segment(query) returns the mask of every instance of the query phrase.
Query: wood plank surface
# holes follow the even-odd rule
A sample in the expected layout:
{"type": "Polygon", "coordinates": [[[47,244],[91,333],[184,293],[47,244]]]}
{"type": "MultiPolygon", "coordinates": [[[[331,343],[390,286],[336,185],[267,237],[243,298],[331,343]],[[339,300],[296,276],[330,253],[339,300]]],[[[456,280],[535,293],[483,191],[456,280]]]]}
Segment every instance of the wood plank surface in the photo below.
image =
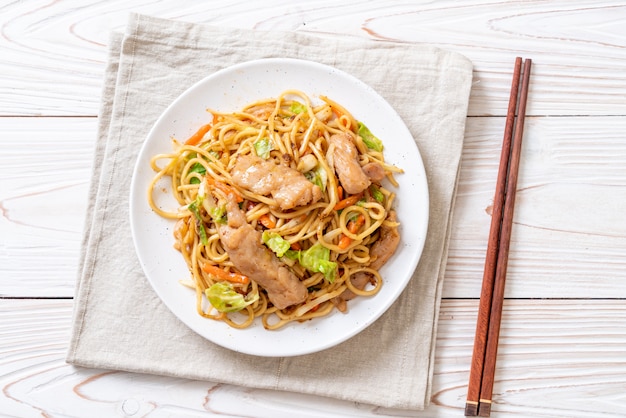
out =
{"type": "MultiPolygon", "coordinates": [[[[527,120],[510,257],[506,297],[533,298],[626,297],[626,254],[626,226],[621,209],[626,206],[626,117],[576,117],[558,118],[532,117],[527,120]]],[[[5,151],[0,169],[0,233],[3,237],[3,261],[0,265],[0,297],[72,297],[73,293],[81,234],[84,219],[97,119],[93,118],[8,118],[0,118],[0,145],[5,151]],[[31,148],[36,148],[39,158],[25,158],[31,148]],[[29,277],[29,286],[24,286],[23,277],[29,277]]],[[[504,119],[469,117],[467,123],[461,173],[444,288],[444,298],[475,298],[479,296],[504,119]]]]}
{"type": "Polygon", "coordinates": [[[263,30],[293,30],[427,44],[459,52],[471,59],[476,66],[469,115],[503,115],[506,109],[512,64],[515,56],[521,54],[534,58],[533,84],[549,88],[531,89],[528,115],[626,115],[626,109],[626,58],[625,47],[626,27],[623,23],[626,4],[612,1],[554,1],[546,2],[482,1],[460,3],[448,0],[439,2],[337,1],[324,0],[308,3],[287,3],[275,0],[254,3],[253,9],[247,1],[223,2],[181,2],[177,0],[139,1],[116,0],[104,2],[92,0],[80,2],[31,0],[22,2],[8,2],[1,6],[0,69],[0,115],[96,115],[109,30],[122,30],[129,11],[152,14],[160,17],[263,30]]]}
{"type": "Polygon", "coordinates": [[[0,172],[0,233],[2,244],[0,263],[0,296],[20,297],[25,296],[72,297],[86,208],[96,132],[96,118],[0,118],[0,144],[3,154],[0,172]]]}
{"type": "MultiPolygon", "coordinates": [[[[64,300],[35,301],[0,300],[0,388],[0,411],[12,411],[17,416],[83,417],[130,416],[175,416],[179,417],[226,416],[265,418],[320,417],[460,417],[464,407],[477,305],[476,300],[443,300],[437,342],[437,358],[431,407],[422,412],[386,410],[367,405],[333,400],[320,401],[314,396],[242,388],[214,383],[102,370],[77,368],[64,363],[72,312],[72,302],[64,300]]],[[[494,393],[493,417],[618,417],[622,412],[615,406],[626,403],[626,356],[626,305],[621,301],[512,300],[505,303],[494,393]]]]}
{"type": "Polygon", "coordinates": [[[463,415],[491,209],[513,62],[516,55],[534,59],[519,181],[492,412],[494,417],[622,417],[626,408],[626,224],[626,32],[626,1],[530,1],[496,0],[454,1],[322,0],[308,3],[265,0],[182,2],[175,0],[50,1],[31,0],[0,2],[0,310],[0,417],[135,417],[139,416],[291,418],[378,417],[459,417],[463,415]],[[112,30],[123,31],[130,11],[186,21],[261,30],[281,30],[431,45],[461,53],[474,62],[474,75],[438,330],[436,364],[431,406],[423,412],[397,411],[299,394],[249,389],[209,382],[74,367],[64,363],[70,332],[74,290],[87,200],[108,36],[112,30]]]}
{"type": "MultiPolygon", "coordinates": [[[[626,222],[621,208],[626,207],[626,117],[569,117],[565,118],[531,117],[526,119],[509,260],[505,297],[565,297],[626,297],[621,285],[626,279],[626,222]]],[[[504,118],[468,118],[458,193],[455,209],[444,297],[476,297],[480,292],[486,245],[489,231],[489,220],[504,126],[504,118]]]]}

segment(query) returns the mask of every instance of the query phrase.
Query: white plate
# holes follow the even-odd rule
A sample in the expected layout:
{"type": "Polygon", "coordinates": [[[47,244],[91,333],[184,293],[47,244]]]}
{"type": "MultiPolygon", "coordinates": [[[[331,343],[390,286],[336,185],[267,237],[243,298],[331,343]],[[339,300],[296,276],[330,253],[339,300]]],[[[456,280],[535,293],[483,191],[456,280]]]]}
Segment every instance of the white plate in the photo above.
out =
{"type": "MultiPolygon", "coordinates": [[[[239,64],[214,73],[191,87],[169,106],[150,131],[140,152],[132,179],[130,199],[130,219],[134,243],[142,267],[153,288],[169,309],[186,325],[210,341],[238,352],[269,357],[302,355],[326,349],[347,340],[370,325],[390,307],[405,288],[415,269],[422,251],[427,230],[429,204],[426,177],[421,157],[409,130],[391,106],[371,88],[352,76],[334,68],[314,62],[291,59],[264,59],[239,64]],[[223,323],[200,317],[196,312],[194,291],[180,285],[179,280],[189,278],[189,273],[180,253],[173,249],[173,221],[163,219],[153,212],[147,203],[146,194],[149,182],[154,174],[148,163],[154,154],[171,152],[171,136],[184,140],[210,119],[207,108],[223,111],[234,111],[255,100],[276,96],[286,89],[302,90],[318,103],[320,95],[326,95],[349,110],[357,120],[361,120],[383,141],[386,161],[403,168],[405,172],[396,176],[399,183],[395,205],[400,223],[401,244],[394,255],[381,270],[384,283],[379,293],[372,297],[358,298],[348,302],[348,312],[344,314],[336,311],[329,316],[301,323],[294,323],[275,331],[265,330],[259,321],[246,330],[236,330],[223,323]]],[[[173,199],[164,194],[161,204],[172,211],[177,207],[173,199]]]]}

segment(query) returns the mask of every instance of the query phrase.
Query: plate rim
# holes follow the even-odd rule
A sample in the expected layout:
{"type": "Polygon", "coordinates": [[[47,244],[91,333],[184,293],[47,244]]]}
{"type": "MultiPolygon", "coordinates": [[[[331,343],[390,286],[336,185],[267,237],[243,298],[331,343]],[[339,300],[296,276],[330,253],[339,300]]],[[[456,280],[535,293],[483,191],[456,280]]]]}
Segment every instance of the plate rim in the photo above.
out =
{"type": "MultiPolygon", "coordinates": [[[[133,168],[129,197],[129,216],[133,245],[144,275],[153,290],[171,313],[185,325],[206,340],[233,351],[263,357],[289,357],[314,353],[328,349],[350,339],[370,326],[391,308],[408,286],[422,257],[427,235],[430,216],[430,192],[422,155],[407,125],[397,112],[386,99],[373,88],[352,74],[332,66],[320,62],[297,58],[287,58],[273,57],[249,60],[225,67],[206,76],[191,85],[166,106],[154,122],[143,140],[133,168]],[[328,338],[325,343],[320,343],[308,349],[286,350],[269,353],[253,349],[239,348],[207,336],[179,315],[172,305],[172,301],[165,297],[151,276],[141,254],[136,222],[137,210],[135,203],[139,170],[141,164],[147,164],[145,153],[148,148],[150,140],[164,123],[166,116],[204,85],[231,72],[277,64],[296,66],[301,65],[334,75],[347,78],[370,95],[377,97],[397,118],[410,138],[418,158],[418,162],[412,161],[420,173],[419,189],[423,190],[423,210],[418,229],[423,232],[421,238],[412,250],[416,255],[410,266],[411,273],[397,289],[384,308],[379,310],[353,329],[336,337],[328,338]]],[[[212,320],[200,317],[195,310],[195,301],[193,311],[199,318],[210,323],[212,320]]],[[[264,330],[271,335],[280,331],[264,330]]],[[[327,318],[318,318],[313,321],[322,321],[327,318]]],[[[248,98],[247,103],[256,99],[248,98]]],[[[310,92],[303,92],[312,97],[310,92]]],[[[159,216],[151,210],[155,216],[159,216]]],[[[143,194],[145,200],[145,190],[143,194]]]]}

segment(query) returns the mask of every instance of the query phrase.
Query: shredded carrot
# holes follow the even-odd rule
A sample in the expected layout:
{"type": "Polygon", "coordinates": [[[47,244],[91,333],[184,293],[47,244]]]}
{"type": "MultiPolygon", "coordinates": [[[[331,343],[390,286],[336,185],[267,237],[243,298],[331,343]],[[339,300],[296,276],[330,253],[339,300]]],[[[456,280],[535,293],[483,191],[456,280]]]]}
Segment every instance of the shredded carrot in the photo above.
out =
{"type": "Polygon", "coordinates": [[[217,181],[210,176],[207,175],[206,178],[208,184],[222,191],[227,195],[232,194],[234,195],[237,203],[243,202],[243,198],[241,194],[233,187],[220,181],[217,181]]]}
{"type": "Polygon", "coordinates": [[[343,117],[338,120],[339,124],[343,125],[346,128],[350,130],[352,130],[351,123],[350,119],[346,117],[343,117]]]}
{"type": "Polygon", "coordinates": [[[259,217],[259,222],[265,227],[269,229],[275,228],[276,226],[276,222],[271,218],[269,214],[264,214],[259,217]]]}
{"type": "Polygon", "coordinates": [[[344,114],[341,110],[336,108],[335,106],[331,106],[331,108],[336,117],[338,123],[347,128],[351,130],[351,121],[349,117],[344,114]]]}
{"type": "Polygon", "coordinates": [[[195,133],[188,139],[185,142],[186,145],[197,145],[202,139],[207,132],[211,129],[212,125],[213,124],[207,124],[202,126],[201,126],[196,133],[195,133]]]}
{"type": "Polygon", "coordinates": [[[347,228],[351,233],[356,234],[361,227],[365,224],[365,217],[361,212],[354,221],[352,221],[348,222],[347,228]]]}
{"type": "Polygon", "coordinates": [[[297,241],[290,245],[290,249],[297,251],[301,250],[302,248],[299,242],[297,241]]]}
{"type": "MultiPolygon", "coordinates": [[[[265,213],[259,217],[259,221],[265,228],[270,229],[274,228],[276,227],[276,223],[268,213],[265,213]]],[[[248,201],[246,205],[246,210],[249,211],[253,209],[258,203],[252,201],[248,201]]]]}
{"type": "Polygon", "coordinates": [[[362,193],[358,193],[360,194],[351,195],[346,198],[341,200],[335,205],[334,210],[340,210],[355,204],[362,198],[362,193]]]}
{"type": "Polygon", "coordinates": [[[331,109],[336,118],[338,123],[347,128],[351,131],[355,133],[357,132],[357,123],[347,110],[337,103],[331,100],[325,96],[320,96],[320,99],[324,101],[331,109]]]}
{"type": "Polygon", "coordinates": [[[352,240],[351,238],[347,236],[342,234],[340,239],[338,243],[338,247],[341,249],[345,249],[349,247],[352,242],[352,240]]]}
{"type": "MultiPolygon", "coordinates": [[[[365,216],[360,213],[354,221],[349,221],[347,225],[347,230],[353,234],[356,234],[361,227],[365,224],[365,216]]],[[[341,249],[345,249],[351,244],[353,240],[347,236],[342,234],[340,239],[338,245],[341,249]]]]}
{"type": "Polygon", "coordinates": [[[341,201],[343,199],[343,195],[344,195],[342,186],[338,185],[337,187],[337,191],[338,201],[341,201]]]}
{"type": "Polygon", "coordinates": [[[249,277],[244,275],[232,272],[228,272],[216,266],[209,264],[202,264],[201,267],[202,270],[207,273],[217,277],[219,279],[228,281],[233,283],[244,284],[248,284],[250,281],[249,277]]]}

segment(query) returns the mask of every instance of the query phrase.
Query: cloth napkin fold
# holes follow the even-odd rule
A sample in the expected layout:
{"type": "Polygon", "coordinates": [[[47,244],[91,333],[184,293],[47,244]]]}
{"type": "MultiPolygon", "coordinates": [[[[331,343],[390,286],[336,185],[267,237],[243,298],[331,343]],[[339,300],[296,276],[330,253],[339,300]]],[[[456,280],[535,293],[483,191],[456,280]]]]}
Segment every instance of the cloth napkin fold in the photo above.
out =
{"type": "Polygon", "coordinates": [[[376,41],[352,37],[329,37],[296,32],[282,33],[223,28],[131,14],[125,34],[112,33],[100,111],[99,130],[76,292],[72,334],[66,362],[81,366],[175,376],[261,388],[307,393],[392,408],[422,410],[429,402],[434,363],[436,330],[447,248],[472,77],[472,63],[461,55],[426,46],[376,41]],[[385,315],[358,335],[333,348],[303,356],[280,358],[264,358],[233,352],[209,342],[186,327],[163,304],[147,282],[134,252],[129,223],[129,188],[134,164],[141,145],[154,122],[169,104],[193,83],[218,70],[240,62],[269,57],[301,58],[331,65],[354,75],[377,90],[400,114],[417,142],[426,168],[430,194],[429,230],[422,258],[406,290],[385,315]]]}

